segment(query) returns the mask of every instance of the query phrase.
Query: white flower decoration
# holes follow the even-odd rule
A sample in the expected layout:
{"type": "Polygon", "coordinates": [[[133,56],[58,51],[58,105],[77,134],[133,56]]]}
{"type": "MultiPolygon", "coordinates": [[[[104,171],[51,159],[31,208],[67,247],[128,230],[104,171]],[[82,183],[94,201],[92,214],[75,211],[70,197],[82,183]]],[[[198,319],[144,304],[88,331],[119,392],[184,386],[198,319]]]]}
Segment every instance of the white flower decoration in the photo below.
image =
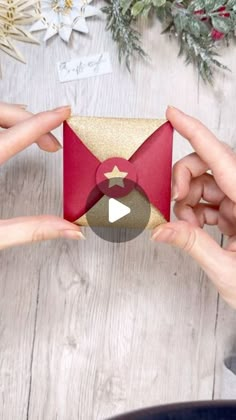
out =
{"type": "Polygon", "coordinates": [[[58,33],[61,38],[66,42],[69,41],[72,31],[73,30],[84,33],[88,33],[88,27],[86,22],[86,18],[101,14],[100,12],[96,7],[89,5],[93,0],[41,0],[41,19],[33,24],[30,30],[32,32],[42,30],[47,30],[43,41],[46,41],[58,33]]]}

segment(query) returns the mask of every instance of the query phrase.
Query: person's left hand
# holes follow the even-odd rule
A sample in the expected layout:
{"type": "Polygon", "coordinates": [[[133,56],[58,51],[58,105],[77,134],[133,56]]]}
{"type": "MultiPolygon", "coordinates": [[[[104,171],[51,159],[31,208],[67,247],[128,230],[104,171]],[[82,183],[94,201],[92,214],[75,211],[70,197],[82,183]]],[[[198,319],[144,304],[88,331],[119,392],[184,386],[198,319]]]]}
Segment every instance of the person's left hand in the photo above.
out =
{"type": "MultiPolygon", "coordinates": [[[[5,128],[5,130],[0,131],[0,166],[9,159],[35,142],[42,149],[49,152],[55,152],[62,148],[57,139],[49,132],[60,125],[63,121],[69,117],[71,111],[69,106],[33,115],[26,111],[23,106],[0,103],[0,127],[5,128]]],[[[43,216],[22,217],[0,220],[0,250],[8,247],[25,243],[63,237],[73,239],[82,239],[83,236],[79,229],[79,227],[59,217],[51,215],[41,215],[43,216]]]]}

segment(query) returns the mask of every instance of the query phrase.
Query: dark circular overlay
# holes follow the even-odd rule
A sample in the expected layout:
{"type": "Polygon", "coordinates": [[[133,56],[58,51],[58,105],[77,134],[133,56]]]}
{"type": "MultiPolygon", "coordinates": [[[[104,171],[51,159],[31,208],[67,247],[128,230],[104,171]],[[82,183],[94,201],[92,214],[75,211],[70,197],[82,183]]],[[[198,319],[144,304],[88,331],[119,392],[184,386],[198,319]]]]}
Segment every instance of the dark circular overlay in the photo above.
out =
{"type": "Polygon", "coordinates": [[[137,183],[132,181],[132,190],[130,184],[125,195],[121,196],[121,194],[117,196],[117,189],[114,187],[122,185],[123,178],[113,178],[113,187],[109,188],[109,195],[105,194],[92,206],[91,205],[97,195],[98,187],[100,191],[107,191],[107,179],[97,184],[95,188],[90,193],[87,201],[88,205],[86,213],[88,224],[95,234],[104,240],[114,243],[120,243],[129,241],[134,239],[142,233],[146,228],[150,219],[151,207],[150,203],[145,193],[137,183]],[[114,191],[114,195],[112,195],[112,190],[114,191]]]}
{"type": "Polygon", "coordinates": [[[96,177],[96,182],[98,186],[102,193],[112,198],[117,198],[122,197],[128,194],[135,187],[137,179],[136,168],[132,163],[127,160],[123,158],[116,157],[114,158],[110,158],[101,163],[97,170],[96,177]],[[124,176],[121,178],[122,174],[124,176]]]}

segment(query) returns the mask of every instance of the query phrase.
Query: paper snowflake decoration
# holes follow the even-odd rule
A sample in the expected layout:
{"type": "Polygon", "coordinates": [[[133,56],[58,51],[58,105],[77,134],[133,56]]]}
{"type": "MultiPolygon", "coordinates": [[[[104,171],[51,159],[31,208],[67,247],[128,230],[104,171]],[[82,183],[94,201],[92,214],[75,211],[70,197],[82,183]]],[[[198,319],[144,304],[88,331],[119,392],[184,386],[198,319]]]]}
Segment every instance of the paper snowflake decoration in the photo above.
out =
{"type": "Polygon", "coordinates": [[[15,45],[14,40],[19,41],[38,44],[38,41],[33,37],[31,33],[24,28],[24,25],[32,24],[34,22],[39,19],[39,15],[37,14],[36,7],[38,0],[0,0],[0,49],[6,53],[19,60],[25,62],[24,57],[15,45]]]}
{"type": "Polygon", "coordinates": [[[85,19],[100,14],[100,11],[96,7],[89,5],[93,0],[41,0],[41,19],[33,24],[30,30],[32,32],[42,30],[47,30],[43,41],[46,41],[57,34],[66,42],[68,42],[73,30],[84,33],[88,33],[88,27],[85,19]]]}

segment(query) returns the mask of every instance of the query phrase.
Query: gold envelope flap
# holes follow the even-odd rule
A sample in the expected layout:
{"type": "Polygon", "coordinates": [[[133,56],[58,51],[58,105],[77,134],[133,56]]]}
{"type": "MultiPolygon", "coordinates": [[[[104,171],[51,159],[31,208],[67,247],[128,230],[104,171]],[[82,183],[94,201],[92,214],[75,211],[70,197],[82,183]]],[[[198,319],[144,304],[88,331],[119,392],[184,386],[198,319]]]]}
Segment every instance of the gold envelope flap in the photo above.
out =
{"type": "MultiPolygon", "coordinates": [[[[101,162],[112,157],[120,157],[128,160],[143,143],[147,140],[149,136],[167,121],[163,119],[142,119],[89,117],[73,116],[66,121],[79,138],[86,146],[101,162]]],[[[96,226],[110,226],[110,223],[104,215],[107,204],[107,197],[104,196],[85,214],[75,221],[76,224],[83,226],[88,226],[87,214],[90,213],[97,215],[91,219],[96,220],[96,226]]],[[[150,216],[147,228],[151,229],[162,223],[166,222],[164,217],[154,206],[150,204],[150,216]]],[[[120,221],[120,226],[128,228],[139,228],[142,224],[143,215],[141,214],[137,218],[125,218],[120,221]]],[[[141,200],[147,201],[147,198],[142,195],[139,191],[133,190],[127,196],[118,199],[119,201],[132,207],[132,203],[134,203],[138,195],[141,200]]]]}
{"type": "Polygon", "coordinates": [[[121,157],[128,160],[135,152],[147,139],[150,135],[167,121],[163,119],[143,119],[115,118],[87,117],[73,116],[66,121],[80,139],[87,147],[101,162],[112,157],[121,157]]]}

